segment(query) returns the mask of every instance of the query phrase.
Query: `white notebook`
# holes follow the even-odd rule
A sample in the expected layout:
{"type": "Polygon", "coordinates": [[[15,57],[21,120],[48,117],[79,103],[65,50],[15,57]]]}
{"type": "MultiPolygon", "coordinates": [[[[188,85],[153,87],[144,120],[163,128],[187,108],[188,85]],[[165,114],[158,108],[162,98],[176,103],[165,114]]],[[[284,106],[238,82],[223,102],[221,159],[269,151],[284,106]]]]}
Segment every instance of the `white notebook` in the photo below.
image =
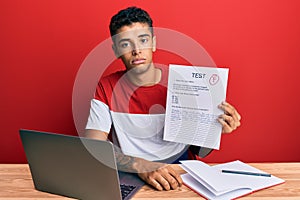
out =
{"type": "Polygon", "coordinates": [[[183,164],[180,166],[188,173],[181,175],[183,180],[184,184],[207,199],[223,200],[236,198],[253,192],[258,190],[276,185],[285,182],[284,180],[279,178],[272,175],[270,177],[249,175],[241,174],[223,173],[222,170],[230,170],[259,173],[266,173],[262,171],[238,160],[236,161],[210,166],[200,161],[196,160],[188,160],[184,161],[179,161],[183,164]]]}

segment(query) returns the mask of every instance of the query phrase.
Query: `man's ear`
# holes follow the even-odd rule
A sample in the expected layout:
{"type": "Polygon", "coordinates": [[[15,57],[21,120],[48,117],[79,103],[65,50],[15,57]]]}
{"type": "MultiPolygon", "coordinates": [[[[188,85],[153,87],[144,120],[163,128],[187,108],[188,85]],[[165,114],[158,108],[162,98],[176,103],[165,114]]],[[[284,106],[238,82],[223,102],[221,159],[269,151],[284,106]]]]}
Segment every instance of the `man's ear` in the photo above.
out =
{"type": "Polygon", "coordinates": [[[153,36],[152,41],[153,45],[152,46],[152,52],[155,52],[156,50],[156,36],[153,36]]]}
{"type": "Polygon", "coordinates": [[[112,48],[116,57],[119,58],[120,58],[118,50],[115,45],[116,44],[112,44],[112,48]]]}

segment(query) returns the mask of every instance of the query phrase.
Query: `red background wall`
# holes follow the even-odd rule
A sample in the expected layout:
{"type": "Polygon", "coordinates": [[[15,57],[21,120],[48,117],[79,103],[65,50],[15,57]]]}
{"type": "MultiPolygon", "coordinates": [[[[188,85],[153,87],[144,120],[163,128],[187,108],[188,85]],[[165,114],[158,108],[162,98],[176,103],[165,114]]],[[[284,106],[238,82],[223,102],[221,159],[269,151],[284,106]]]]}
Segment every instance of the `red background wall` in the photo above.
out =
{"type": "MultiPolygon", "coordinates": [[[[208,162],[221,162],[237,159],[249,162],[256,161],[300,161],[300,143],[299,123],[300,103],[298,78],[300,70],[300,11],[300,1],[296,0],[225,0],[192,0],[182,1],[177,0],[156,2],[152,0],[134,1],[125,1],[113,0],[104,2],[97,0],[82,1],[66,0],[1,0],[0,5],[0,90],[1,94],[0,103],[1,122],[0,141],[0,163],[18,163],[26,161],[18,134],[20,128],[32,129],[76,135],[72,114],[72,92],[75,78],[81,64],[90,51],[101,42],[109,37],[108,26],[111,16],[120,9],[133,5],[139,6],[145,9],[151,14],[155,26],[172,29],[183,33],[193,38],[205,48],[217,65],[226,66],[230,68],[227,100],[236,106],[242,115],[242,126],[234,133],[222,136],[221,150],[214,152],[204,160],[208,162]]],[[[119,61],[112,63],[115,67],[119,65],[119,61]]]]}

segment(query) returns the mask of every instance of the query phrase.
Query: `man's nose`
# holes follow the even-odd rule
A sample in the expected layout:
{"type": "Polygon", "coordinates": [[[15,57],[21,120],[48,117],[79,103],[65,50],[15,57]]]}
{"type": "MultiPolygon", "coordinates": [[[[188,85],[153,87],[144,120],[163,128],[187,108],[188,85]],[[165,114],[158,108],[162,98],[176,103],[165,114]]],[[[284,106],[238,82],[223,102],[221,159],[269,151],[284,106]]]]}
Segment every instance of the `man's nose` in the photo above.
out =
{"type": "Polygon", "coordinates": [[[132,54],[135,55],[139,54],[140,52],[141,54],[141,48],[138,43],[134,43],[136,44],[133,44],[132,54]]]}

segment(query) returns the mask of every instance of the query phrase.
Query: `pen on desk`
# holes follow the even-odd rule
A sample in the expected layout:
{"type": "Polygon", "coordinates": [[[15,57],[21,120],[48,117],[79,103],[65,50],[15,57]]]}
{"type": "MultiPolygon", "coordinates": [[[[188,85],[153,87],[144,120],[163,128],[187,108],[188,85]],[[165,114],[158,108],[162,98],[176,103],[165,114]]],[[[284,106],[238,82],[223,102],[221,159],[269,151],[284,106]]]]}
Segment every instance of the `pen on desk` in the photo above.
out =
{"type": "Polygon", "coordinates": [[[236,174],[247,175],[258,176],[271,177],[271,174],[263,173],[249,172],[243,171],[227,170],[222,170],[223,173],[229,173],[236,174]]]}

